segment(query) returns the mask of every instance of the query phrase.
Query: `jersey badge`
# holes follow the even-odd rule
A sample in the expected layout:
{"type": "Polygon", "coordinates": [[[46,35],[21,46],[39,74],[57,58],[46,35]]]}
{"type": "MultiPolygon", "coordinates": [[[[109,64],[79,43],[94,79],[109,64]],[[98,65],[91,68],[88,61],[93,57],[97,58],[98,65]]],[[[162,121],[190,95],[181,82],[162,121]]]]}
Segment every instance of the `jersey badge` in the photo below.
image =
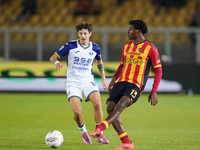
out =
{"type": "Polygon", "coordinates": [[[93,54],[93,52],[89,52],[89,55],[92,56],[93,54]]]}
{"type": "Polygon", "coordinates": [[[141,52],[143,48],[139,48],[139,52],[141,52]]]}

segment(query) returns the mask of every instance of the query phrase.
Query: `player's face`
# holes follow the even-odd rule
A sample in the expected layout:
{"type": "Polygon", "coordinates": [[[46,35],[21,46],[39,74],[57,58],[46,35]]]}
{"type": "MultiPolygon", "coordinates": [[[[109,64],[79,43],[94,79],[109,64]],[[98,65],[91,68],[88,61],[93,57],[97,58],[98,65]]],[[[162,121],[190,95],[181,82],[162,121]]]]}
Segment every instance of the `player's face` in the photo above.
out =
{"type": "Polygon", "coordinates": [[[83,30],[79,30],[78,35],[78,36],[80,40],[81,45],[86,45],[86,47],[89,43],[89,39],[92,33],[90,32],[86,29],[81,29],[83,30]]]}
{"type": "Polygon", "coordinates": [[[140,34],[140,30],[136,29],[135,29],[134,25],[130,25],[128,31],[128,36],[129,40],[133,40],[137,41],[138,37],[139,39],[140,34]]]}

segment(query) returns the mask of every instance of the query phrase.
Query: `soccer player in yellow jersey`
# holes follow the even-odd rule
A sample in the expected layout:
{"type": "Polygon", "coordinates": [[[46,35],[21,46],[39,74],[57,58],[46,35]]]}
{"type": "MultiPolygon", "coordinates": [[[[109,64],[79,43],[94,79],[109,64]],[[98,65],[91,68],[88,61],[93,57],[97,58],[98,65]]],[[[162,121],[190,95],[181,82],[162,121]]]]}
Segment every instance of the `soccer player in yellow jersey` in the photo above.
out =
{"type": "Polygon", "coordinates": [[[155,107],[158,102],[158,100],[156,92],[162,76],[162,70],[161,63],[158,51],[156,47],[149,41],[145,39],[144,34],[148,32],[147,24],[141,20],[132,20],[129,23],[128,38],[132,41],[124,45],[122,55],[121,62],[108,87],[108,89],[110,92],[107,101],[107,109],[108,115],[106,119],[90,134],[93,138],[96,137],[98,138],[102,136],[102,131],[109,127],[111,123],[118,134],[118,135],[122,143],[119,147],[115,147],[114,149],[134,149],[134,146],[128,136],[122,125],[122,121],[120,117],[121,112],[126,108],[130,106],[135,103],[144,89],[146,83],[148,78],[148,76],[152,66],[154,67],[155,74],[154,81],[151,92],[147,100],[155,107]]]}

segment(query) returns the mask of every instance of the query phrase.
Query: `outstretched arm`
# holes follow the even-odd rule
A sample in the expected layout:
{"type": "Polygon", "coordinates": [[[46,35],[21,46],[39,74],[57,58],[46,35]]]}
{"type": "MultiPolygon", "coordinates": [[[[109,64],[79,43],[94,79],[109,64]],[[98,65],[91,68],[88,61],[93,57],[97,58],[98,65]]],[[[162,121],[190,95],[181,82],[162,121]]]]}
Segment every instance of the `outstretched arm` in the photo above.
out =
{"type": "Polygon", "coordinates": [[[58,58],[58,57],[55,53],[50,57],[50,61],[55,65],[56,65],[56,69],[59,70],[63,67],[63,64],[61,63],[57,60],[58,58]]]}
{"type": "Polygon", "coordinates": [[[97,66],[101,76],[102,80],[102,84],[104,89],[107,90],[108,88],[105,75],[104,70],[103,61],[101,60],[96,60],[97,66]]]}

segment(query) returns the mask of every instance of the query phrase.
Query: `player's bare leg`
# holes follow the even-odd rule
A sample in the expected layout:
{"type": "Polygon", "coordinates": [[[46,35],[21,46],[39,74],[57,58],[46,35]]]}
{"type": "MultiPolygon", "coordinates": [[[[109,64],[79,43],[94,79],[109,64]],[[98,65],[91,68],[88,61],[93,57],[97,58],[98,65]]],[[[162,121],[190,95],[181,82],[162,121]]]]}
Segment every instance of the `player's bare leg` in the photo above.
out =
{"type": "MultiPolygon", "coordinates": [[[[124,129],[122,125],[122,121],[120,117],[119,117],[115,120],[114,120],[112,124],[117,133],[123,132],[124,130],[124,129]]],[[[116,103],[112,101],[109,101],[107,104],[107,113],[109,114],[114,110],[116,103]]]]}
{"type": "Polygon", "coordinates": [[[106,124],[103,123],[107,122],[109,124],[113,124],[113,126],[117,132],[123,144],[115,149],[133,149],[134,147],[129,138],[128,137],[127,133],[124,130],[122,124],[122,122],[119,116],[120,116],[121,112],[129,105],[130,105],[131,101],[129,97],[125,95],[125,96],[122,97],[117,104],[111,101],[108,102],[107,107],[107,111],[109,115],[108,116],[105,120],[106,121],[102,123],[101,127],[98,128],[93,131],[90,135],[93,137],[97,137],[101,136],[100,131],[104,130],[106,125],[106,124]],[[103,130],[102,128],[103,126],[103,130]]]}
{"type": "MultiPolygon", "coordinates": [[[[94,117],[96,124],[100,125],[99,124],[103,121],[103,113],[101,103],[100,96],[99,92],[93,92],[89,97],[89,98],[93,105],[94,109],[94,117]]],[[[97,142],[100,143],[104,144],[108,144],[109,142],[102,133],[102,136],[98,138],[97,137],[97,142]]]]}
{"type": "MultiPolygon", "coordinates": [[[[122,125],[122,121],[120,117],[117,117],[112,123],[112,124],[114,128],[118,134],[118,135],[122,142],[122,143],[123,144],[118,147],[113,148],[115,149],[134,149],[134,147],[127,134],[124,129],[122,125]]],[[[129,97],[125,96],[124,95],[118,103],[120,103],[121,106],[123,106],[127,107],[130,103],[131,102],[129,97]],[[124,105],[121,104],[123,103],[124,105]]],[[[110,101],[112,102],[108,103],[108,105],[107,110],[108,114],[112,113],[113,105],[114,102],[110,101]]],[[[114,110],[119,108],[116,108],[120,105],[116,105],[113,111],[116,111],[114,110]]]]}
{"type": "Polygon", "coordinates": [[[70,97],[70,102],[72,109],[74,113],[74,114],[73,118],[78,125],[84,124],[83,123],[82,108],[81,104],[81,100],[80,99],[76,97],[72,97],[71,99],[70,97]]]}
{"type": "Polygon", "coordinates": [[[115,129],[117,133],[120,133],[124,131],[124,129],[122,125],[122,121],[120,117],[119,117],[114,121],[113,121],[112,125],[114,129],[115,129]]]}
{"type": "MultiPolygon", "coordinates": [[[[115,106],[114,106],[113,111],[110,112],[108,116],[105,120],[106,120],[111,124],[118,118],[123,110],[129,105],[131,101],[129,97],[125,95],[126,96],[123,96],[115,106]]],[[[108,109],[111,109],[113,106],[110,106],[108,105],[112,102],[108,102],[107,110],[108,112],[108,109]],[[108,107],[112,107],[110,108],[108,107]]]]}
{"type": "Polygon", "coordinates": [[[101,103],[99,92],[94,92],[90,94],[89,99],[91,101],[94,108],[94,117],[95,121],[97,124],[102,122],[103,118],[103,113],[101,103]]]}
{"type": "Polygon", "coordinates": [[[83,121],[82,110],[81,101],[80,99],[76,97],[72,97],[71,99],[70,97],[70,102],[72,109],[74,113],[73,119],[74,119],[77,124],[79,129],[80,129],[82,135],[81,135],[83,139],[83,142],[86,144],[92,144],[92,142],[89,136],[88,135],[87,130],[83,121]]]}

